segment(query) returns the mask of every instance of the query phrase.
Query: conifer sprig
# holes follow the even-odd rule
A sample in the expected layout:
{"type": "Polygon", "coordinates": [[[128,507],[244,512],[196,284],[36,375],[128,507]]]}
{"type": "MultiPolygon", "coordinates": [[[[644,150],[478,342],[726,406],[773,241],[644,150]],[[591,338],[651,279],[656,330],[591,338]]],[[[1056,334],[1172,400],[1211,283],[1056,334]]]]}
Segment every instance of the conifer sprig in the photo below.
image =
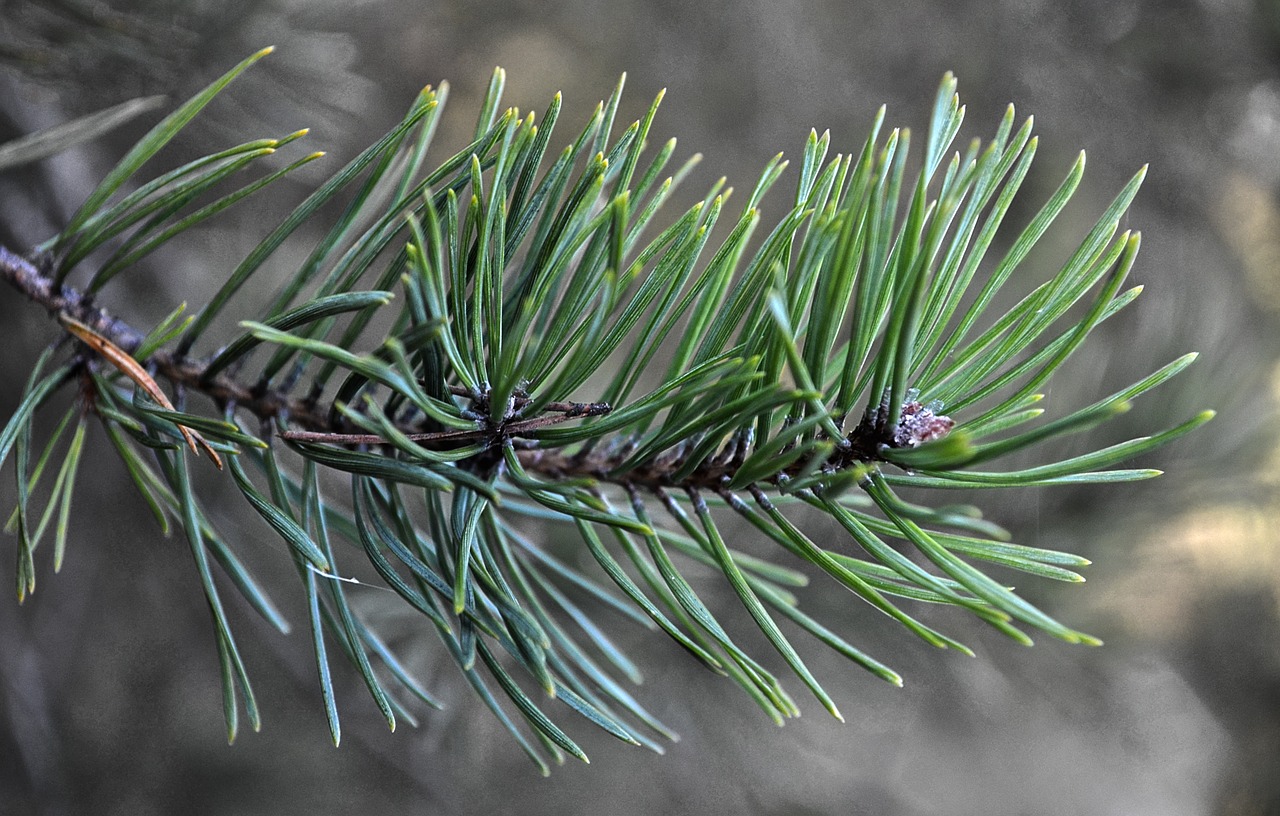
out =
{"type": "Polygon", "coordinates": [[[55,344],[37,362],[18,408],[0,433],[0,462],[15,455],[18,598],[35,590],[35,548],[53,524],[56,569],[62,559],[88,424],[99,424],[163,531],[186,536],[213,619],[230,737],[242,711],[256,729],[261,718],[222,596],[228,584],[281,631],[288,628],[266,591],[214,527],[189,475],[196,455],[226,463],[231,481],[282,543],[303,588],[322,701],[335,744],[341,728],[330,663],[339,654],[355,669],[390,727],[431,698],[360,611],[364,583],[379,582],[415,610],[480,697],[539,766],[586,755],[552,717],[562,705],[621,740],[659,750],[672,731],[647,712],[622,682],[639,682],[642,671],[607,632],[613,616],[665,633],[710,670],[729,676],[777,722],[800,711],[781,681],[734,638],[744,622],[709,608],[686,574],[716,569],[789,671],[834,715],[841,715],[787,633],[803,632],[886,681],[902,684],[896,672],[799,608],[796,591],[819,573],[939,648],[969,649],[911,614],[916,603],[956,606],[1024,644],[1035,629],[1074,643],[1098,642],[1048,616],[979,567],[983,563],[1062,581],[1081,581],[1082,557],[1015,544],[972,506],[909,504],[900,488],[968,489],[1144,479],[1158,471],[1116,467],[1203,424],[1211,411],[1159,434],[1004,473],[973,468],[1059,435],[1090,430],[1187,366],[1192,354],[1081,410],[1047,422],[1039,405],[1046,382],[1097,326],[1134,301],[1139,289],[1124,289],[1140,240],[1118,227],[1146,171],[1127,184],[1057,273],[997,315],[998,297],[1079,186],[1084,156],[1026,226],[1004,225],[1037,148],[1029,120],[1016,129],[1011,107],[989,141],[952,151],[963,117],[950,74],[942,81],[918,161],[907,130],[884,131],[883,108],[859,151],[830,155],[830,136],[810,133],[783,216],[762,230],[760,203],[781,178],[787,162],[771,161],[738,210],[722,183],[686,211],[664,219],[664,206],[692,164],[669,169],[675,142],[648,146],[660,95],[642,118],[614,135],[622,83],[557,154],[558,95],[541,117],[500,107],[505,74],[494,72],[471,144],[425,171],[448,88],[424,89],[397,125],[332,176],[265,237],[189,317],[180,306],[148,333],[95,306],[93,295],[155,250],[317,156],[311,153],[269,172],[257,168],[304,133],[243,143],[137,184],[135,173],[263,52],[245,61],[152,129],[60,232],[27,259],[0,249],[0,277],[58,317],[79,342],[55,344]],[[211,330],[243,303],[243,284],[269,270],[282,278],[275,298],[220,347],[211,330]],[[339,201],[345,206],[302,263],[284,270],[275,252],[339,201]],[[78,383],[78,398],[37,453],[32,428],[64,384],[78,383]],[[814,541],[797,513],[817,511],[838,523],[847,540],[814,541]],[[81,290],[67,285],[73,273],[102,256],[81,290]],[[350,492],[335,496],[325,470],[345,474],[350,492]],[[31,502],[52,473],[45,511],[31,502]]]}

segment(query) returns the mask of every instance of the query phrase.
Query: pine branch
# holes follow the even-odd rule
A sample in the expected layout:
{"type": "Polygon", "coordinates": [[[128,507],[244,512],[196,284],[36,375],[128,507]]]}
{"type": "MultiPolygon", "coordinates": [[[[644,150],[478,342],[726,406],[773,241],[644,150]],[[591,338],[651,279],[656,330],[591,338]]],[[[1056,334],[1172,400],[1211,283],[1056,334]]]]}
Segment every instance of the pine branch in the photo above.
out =
{"type": "MultiPolygon", "coordinates": [[[[321,405],[315,397],[297,398],[282,390],[246,385],[225,374],[212,372],[212,361],[186,358],[173,352],[158,351],[146,357],[147,366],[176,390],[207,395],[221,414],[249,413],[265,426],[288,426],[278,437],[289,442],[367,447],[392,444],[384,435],[357,432],[333,405],[321,405]]],[[[594,450],[569,456],[558,450],[526,448],[518,453],[523,468],[554,479],[590,478],[623,486],[716,489],[735,481],[744,459],[739,445],[730,445],[677,481],[672,476],[687,460],[677,452],[639,467],[625,467],[626,449],[594,450]]],[[[92,302],[92,298],[73,288],[58,285],[31,262],[0,245],[0,277],[48,313],[80,323],[100,338],[130,354],[142,347],[146,335],[92,302]]],[[[537,431],[568,420],[607,415],[612,409],[607,403],[552,402],[544,406],[544,414],[526,418],[521,413],[531,402],[527,394],[515,394],[509,412],[499,421],[469,430],[422,432],[414,425],[399,424],[395,429],[411,442],[440,451],[482,440],[483,450],[472,457],[472,462],[518,440],[536,445],[537,431]]],[[[887,425],[888,410],[884,406],[864,419],[838,443],[836,454],[825,466],[832,472],[848,471],[851,467],[889,461],[882,452],[892,448],[909,448],[944,437],[955,423],[912,400],[894,428],[887,425]]],[[[489,392],[472,392],[460,386],[450,386],[451,395],[472,401],[470,412],[477,417],[488,417],[489,392]]],[[[771,482],[793,478],[804,470],[804,464],[797,462],[771,475],[771,482]]],[[[81,354],[81,365],[94,363],[93,354],[81,354]]]]}
{"type": "Polygon", "coordinates": [[[941,83],[917,176],[908,178],[909,131],[882,133],[883,109],[860,151],[828,158],[829,136],[810,134],[787,211],[762,239],[760,202],[784,173],[780,158],[767,166],[736,218],[721,187],[664,225],[657,218],[690,165],[667,172],[675,142],[648,148],[659,96],[643,118],[611,138],[622,84],[558,156],[548,153],[560,97],[539,118],[500,108],[504,74],[495,71],[471,144],[423,172],[447,89],[425,89],[387,134],[350,161],[273,228],[194,315],[181,306],[147,332],[96,306],[95,295],[158,248],[316,158],[312,153],[228,191],[227,187],[306,135],[248,141],[137,183],[135,173],[262,53],[250,57],[161,122],[120,162],[61,232],[23,256],[0,247],[0,278],[58,321],[60,338],[36,363],[18,408],[0,433],[0,463],[15,458],[18,599],[35,590],[36,548],[52,524],[56,571],[67,543],[71,501],[89,417],[95,417],[165,534],[177,527],[187,538],[214,626],[230,738],[243,711],[256,729],[260,715],[220,592],[227,582],[281,631],[286,621],[213,525],[190,481],[192,456],[212,458],[283,545],[301,581],[324,710],[335,742],[341,730],[329,659],[339,652],[362,679],[389,726],[412,716],[407,698],[435,704],[359,611],[360,582],[342,578],[333,539],[345,540],[436,636],[478,695],[537,764],[585,754],[543,709],[557,702],[621,740],[659,750],[672,731],[643,709],[618,678],[639,682],[639,670],[596,618],[603,608],[665,633],[710,670],[730,677],[778,723],[800,711],[779,680],[743,648],[684,576],[687,568],[718,571],[775,653],[833,716],[841,716],[779,620],[892,684],[902,677],[800,609],[796,590],[820,573],[935,647],[969,650],[907,611],[919,602],[956,607],[1026,645],[1035,629],[1073,643],[1099,643],[1043,613],[976,564],[1076,582],[1084,558],[1018,544],[971,505],[920,506],[901,499],[899,489],[973,489],[1147,479],[1158,471],[1117,467],[1204,424],[1210,411],[1160,433],[1016,471],[978,471],[975,466],[1105,422],[1188,366],[1191,354],[1080,410],[1044,421],[1041,389],[1098,326],[1134,302],[1140,289],[1123,289],[1141,241],[1118,228],[1146,170],[1132,178],[1057,272],[998,315],[993,305],[1080,184],[1084,156],[999,258],[988,258],[1037,149],[1029,121],[1015,130],[1011,108],[988,143],[949,153],[964,118],[950,75],[941,83]],[[346,207],[237,338],[200,356],[208,330],[286,241],[341,201],[346,207]],[[546,521],[575,536],[599,569],[591,572],[530,536],[529,523],[546,521]],[[65,383],[78,383],[78,395],[33,461],[34,426],[65,383]],[[730,519],[758,532],[761,544],[797,560],[800,571],[742,551],[721,527],[730,519]],[[847,533],[847,541],[813,540],[796,519],[796,510],[823,513],[847,533]],[[348,476],[350,499],[329,497],[326,470],[348,476]],[[56,469],[45,511],[36,514],[31,493],[56,469]],[[213,403],[205,414],[186,407],[196,393],[213,403]],[[67,282],[96,258],[83,286],[67,282]]]}
{"type": "MultiPolygon", "coordinates": [[[[221,409],[242,409],[265,421],[287,416],[290,422],[308,429],[328,429],[324,413],[306,401],[278,391],[260,391],[224,375],[208,376],[209,361],[186,359],[174,353],[159,351],[146,357],[146,363],[175,388],[207,394],[221,409]]],[[[33,303],[46,309],[48,313],[73,319],[89,327],[93,332],[129,353],[135,353],[147,335],[93,304],[91,298],[71,287],[56,284],[51,276],[44,274],[30,261],[0,245],[0,277],[33,303]]]]}
{"type": "MultiPolygon", "coordinates": [[[[331,406],[320,405],[316,399],[295,397],[284,391],[246,385],[225,374],[211,372],[211,360],[190,359],[174,353],[159,351],[146,357],[146,364],[176,389],[208,395],[221,413],[244,411],[267,425],[278,420],[300,430],[283,431],[279,437],[289,441],[354,445],[389,444],[383,435],[350,433],[350,424],[342,421],[331,406]]],[[[51,314],[86,325],[94,334],[129,353],[137,352],[147,335],[92,303],[92,299],[74,288],[58,285],[31,262],[0,245],[0,277],[34,304],[43,307],[51,314]]],[[[491,429],[429,433],[419,433],[406,426],[398,429],[414,442],[443,444],[493,438],[498,446],[502,440],[523,438],[535,431],[561,421],[607,414],[610,409],[606,403],[548,403],[543,410],[556,416],[509,419],[491,429]]],[[[480,407],[488,395],[474,394],[456,385],[451,390],[455,396],[471,398],[480,407]]],[[[528,396],[518,396],[512,403],[515,417],[529,402],[528,396]]],[[[82,362],[88,364],[93,358],[82,354],[82,362]]]]}

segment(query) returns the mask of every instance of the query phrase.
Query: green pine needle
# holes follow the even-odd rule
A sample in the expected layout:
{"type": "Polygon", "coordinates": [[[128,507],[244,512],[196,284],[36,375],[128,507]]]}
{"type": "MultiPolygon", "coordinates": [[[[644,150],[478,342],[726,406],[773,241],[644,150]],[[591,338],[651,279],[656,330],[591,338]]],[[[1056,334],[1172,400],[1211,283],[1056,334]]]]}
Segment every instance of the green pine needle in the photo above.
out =
{"type": "Polygon", "coordinates": [[[1100,325],[1134,302],[1140,288],[1122,289],[1139,251],[1139,235],[1118,230],[1146,172],[1134,175],[1054,274],[1011,297],[1025,263],[1081,184],[1083,154],[1025,227],[1005,226],[1039,145],[1030,120],[1019,126],[1010,107],[987,142],[952,148],[965,116],[951,74],[943,78],[917,158],[910,130],[886,128],[883,108],[853,153],[833,153],[840,137],[812,132],[802,147],[788,209],[770,226],[759,206],[788,167],[780,155],[767,165],[739,210],[722,182],[680,214],[663,209],[697,157],[670,170],[674,140],[650,147],[661,93],[640,120],[614,134],[623,82],[557,152],[558,94],[541,117],[501,108],[506,73],[494,71],[469,145],[448,157],[431,147],[448,88],[423,89],[398,123],[279,222],[190,316],[183,303],[147,332],[89,306],[87,298],[151,253],[320,155],[277,166],[229,191],[214,192],[230,176],[278,161],[276,153],[303,135],[254,140],[179,165],[118,195],[167,142],[267,50],[248,58],[156,126],[108,175],[59,234],[40,245],[41,266],[0,248],[0,273],[23,294],[75,323],[78,343],[52,346],[37,362],[19,406],[0,431],[0,464],[15,453],[18,599],[34,591],[41,536],[54,524],[54,570],[62,564],[90,417],[96,417],[162,530],[184,531],[213,623],[229,739],[243,712],[256,730],[261,717],[221,594],[226,581],[281,632],[289,628],[258,579],[212,525],[183,444],[196,438],[228,460],[231,479],[299,576],[324,712],[334,745],[342,739],[333,656],[354,668],[389,727],[415,719],[411,700],[437,705],[388,645],[403,640],[358,602],[371,585],[343,574],[335,554],[362,555],[383,589],[426,623],[477,694],[540,769],[586,754],[554,719],[565,709],[622,741],[656,750],[675,735],[631,694],[644,669],[614,630],[618,624],[662,631],[703,665],[734,682],[777,723],[800,713],[785,687],[747,648],[751,626],[835,718],[842,716],[801,654],[815,641],[895,686],[904,678],[799,605],[807,592],[845,590],[934,647],[972,651],[917,618],[918,603],[952,607],[1029,646],[1034,629],[1077,644],[1100,642],[1048,616],[1008,587],[1008,571],[1079,584],[1085,558],[1018,544],[974,506],[905,502],[898,490],[1007,488],[1149,479],[1159,471],[1125,465],[1209,421],[1206,411],[1170,429],[1055,460],[1042,443],[1097,428],[1187,367],[1191,354],[1088,406],[1060,415],[1043,397],[1053,376],[1100,325]],[[278,294],[263,310],[240,304],[241,334],[217,348],[208,331],[252,277],[278,275],[278,294]],[[78,383],[78,398],[32,460],[35,429],[68,379],[78,383]],[[697,589],[707,569],[721,576],[742,608],[716,609],[697,589]],[[846,535],[818,539],[806,532],[797,509],[824,514],[846,535]],[[337,213],[303,254],[277,252],[328,213],[337,213]],[[100,253],[85,294],[59,288],[70,273],[100,253]],[[973,469],[1013,454],[1041,457],[1012,471],[973,469]],[[218,406],[211,416],[184,401],[199,392],[218,406]],[[341,478],[351,483],[341,501],[321,493],[341,478]],[[751,534],[731,533],[726,520],[744,520],[751,534]]]}

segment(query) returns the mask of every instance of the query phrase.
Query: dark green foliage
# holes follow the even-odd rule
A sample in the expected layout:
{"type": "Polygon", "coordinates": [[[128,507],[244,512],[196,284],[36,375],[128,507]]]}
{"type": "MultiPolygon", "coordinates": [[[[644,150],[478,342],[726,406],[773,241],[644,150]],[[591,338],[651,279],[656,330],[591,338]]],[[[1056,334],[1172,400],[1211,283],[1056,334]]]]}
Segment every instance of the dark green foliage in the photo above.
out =
{"type": "Polygon", "coordinates": [[[131,377],[82,345],[61,346],[39,360],[18,410],[0,434],[0,462],[12,452],[18,467],[18,597],[34,590],[34,551],[55,515],[55,567],[61,560],[87,417],[95,414],[165,532],[177,526],[187,537],[214,622],[231,737],[242,707],[256,729],[259,712],[219,592],[227,582],[279,629],[285,621],[208,519],[189,476],[199,441],[226,460],[233,483],[281,540],[302,584],[326,716],[335,742],[341,733],[329,659],[341,654],[359,674],[390,726],[409,715],[408,697],[435,704],[360,614],[359,587],[343,577],[357,556],[435,632],[470,684],[536,762],[586,756],[552,718],[562,704],[622,740],[656,749],[671,734],[616,679],[639,681],[639,670],[595,618],[601,606],[674,638],[694,659],[733,679],[777,721],[799,712],[782,683],[739,645],[685,577],[687,569],[717,569],[787,667],[835,717],[838,711],[780,625],[783,619],[886,681],[902,684],[895,672],[801,610],[793,590],[820,572],[936,647],[968,649],[911,616],[914,603],[954,605],[1023,643],[1034,628],[1070,642],[1097,642],[1051,618],[974,565],[983,562],[1055,580],[1080,581],[1081,557],[1014,544],[971,506],[926,507],[900,499],[899,488],[980,488],[1130,480],[1158,475],[1151,469],[1111,469],[1208,421],[1208,411],[1171,430],[1059,461],[999,473],[972,469],[1059,435],[1087,431],[1188,365],[1190,354],[1134,385],[1060,419],[1042,422],[1036,404],[1048,379],[1097,326],[1136,298],[1123,284],[1139,247],[1138,235],[1117,230],[1144,174],[1127,184],[1056,274],[995,315],[997,297],[1079,185],[1083,156],[1034,218],[990,253],[1037,148],[1029,123],[1016,130],[1011,109],[989,142],[950,152],[963,118],[950,76],[942,81],[920,158],[909,158],[909,132],[882,133],[883,111],[857,154],[829,156],[828,136],[810,135],[786,213],[763,231],[758,206],[786,165],[771,162],[739,210],[719,187],[685,212],[661,222],[662,206],[688,169],[667,170],[674,144],[646,151],[656,107],[613,138],[621,85],[559,154],[550,152],[560,99],[540,118],[501,110],[503,73],[495,72],[471,145],[423,173],[445,89],[425,90],[393,129],[320,187],[248,254],[209,303],[185,319],[180,307],[145,337],[71,293],[53,294],[78,264],[105,243],[118,247],[89,277],[90,294],[165,242],[315,157],[307,156],[209,201],[208,192],[298,138],[256,140],[192,162],[117,197],[143,164],[260,53],[163,121],[122,161],[61,234],[41,245],[43,270],[5,253],[6,278],[30,297],[73,318],[151,367],[155,380],[213,398],[215,416],[156,405],[131,377]],[[278,296],[224,348],[207,348],[206,333],[291,234],[334,201],[346,206],[303,263],[285,274],[278,296]],[[82,395],[32,465],[31,423],[63,383],[79,381],[82,395]],[[742,523],[796,562],[790,567],[731,547],[727,523],[742,523]],[[559,541],[575,538],[601,569],[587,574],[533,532],[548,524],[559,541]],[[805,533],[797,511],[825,513],[849,538],[821,544],[805,533]],[[41,476],[57,471],[48,507],[38,519],[27,499],[41,476]],[[350,492],[330,496],[324,470],[345,474],[350,492]],[[76,429],[57,469],[55,449],[72,424],[76,429]]]}

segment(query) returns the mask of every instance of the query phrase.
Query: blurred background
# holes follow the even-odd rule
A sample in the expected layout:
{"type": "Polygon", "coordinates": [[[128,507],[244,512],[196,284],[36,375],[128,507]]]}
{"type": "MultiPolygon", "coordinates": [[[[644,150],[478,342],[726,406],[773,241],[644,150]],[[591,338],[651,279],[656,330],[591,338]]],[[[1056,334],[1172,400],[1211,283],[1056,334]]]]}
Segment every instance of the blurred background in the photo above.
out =
{"type": "MultiPolygon", "coordinates": [[[[890,124],[922,129],[940,76],[954,70],[967,111],[965,137],[988,137],[1008,102],[1036,120],[1041,149],[1012,221],[1023,224],[1086,149],[1086,180],[1049,246],[1024,274],[1051,272],[1128,178],[1147,162],[1151,171],[1125,226],[1144,233],[1135,279],[1147,287],[1137,304],[1106,325],[1050,390],[1047,408],[1059,412],[1109,393],[1191,349],[1201,361],[1101,434],[1105,442],[1167,427],[1211,406],[1218,420],[1139,464],[1168,470],[1158,481],[1094,490],[1055,490],[977,499],[1020,543],[1079,552],[1095,560],[1084,586],[1022,580],[1021,591],[1062,619],[1107,641],[1096,650],[1044,640],[1028,651],[951,613],[931,621],[975,648],[976,659],[930,649],[826,583],[805,602],[907,678],[895,690],[816,647],[804,653],[849,720],[840,726],[803,699],[804,717],[778,730],[727,682],[705,673],[656,636],[621,635],[648,668],[640,699],[684,737],[662,757],[627,747],[576,723],[572,731],[593,759],[540,778],[431,643],[413,657],[447,707],[389,735],[357,681],[342,671],[343,746],[330,747],[304,631],[281,639],[239,603],[240,636],[265,714],[264,730],[225,745],[214,643],[185,543],[160,536],[100,437],[89,439],[103,464],[82,478],[67,561],[60,574],[39,563],[39,591],[23,605],[0,600],[0,814],[506,813],[1021,814],[1280,814],[1280,452],[1275,431],[1280,390],[1280,5],[1272,0],[1032,0],[870,3],[859,0],[611,0],[346,0],[178,1],[0,0],[0,142],[139,95],[166,94],[174,105],[262,45],[278,45],[166,153],[168,164],[250,137],[312,127],[309,144],[332,156],[276,190],[277,199],[244,207],[119,282],[106,301],[139,325],[208,294],[235,261],[313,185],[391,125],[422,85],[448,79],[452,93],[435,148],[437,160],[464,144],[494,65],[507,69],[506,103],[541,112],[557,89],[566,97],[556,148],[627,72],[620,123],[637,119],[662,87],[668,91],[652,133],[680,138],[677,157],[705,154],[683,192],[690,202],[722,175],[743,191],[778,150],[797,157],[810,128],[831,130],[834,151],[858,150],[880,103],[890,124]]],[[[0,175],[0,243],[22,252],[54,232],[157,113],[87,147],[0,175]]],[[[9,417],[34,357],[57,333],[45,314],[0,291],[0,416],[9,417]]],[[[216,520],[233,540],[244,509],[233,500],[216,520]]],[[[12,537],[0,538],[0,575],[12,574],[12,537]]],[[[0,497],[7,509],[15,494],[6,474],[0,497]]]]}

